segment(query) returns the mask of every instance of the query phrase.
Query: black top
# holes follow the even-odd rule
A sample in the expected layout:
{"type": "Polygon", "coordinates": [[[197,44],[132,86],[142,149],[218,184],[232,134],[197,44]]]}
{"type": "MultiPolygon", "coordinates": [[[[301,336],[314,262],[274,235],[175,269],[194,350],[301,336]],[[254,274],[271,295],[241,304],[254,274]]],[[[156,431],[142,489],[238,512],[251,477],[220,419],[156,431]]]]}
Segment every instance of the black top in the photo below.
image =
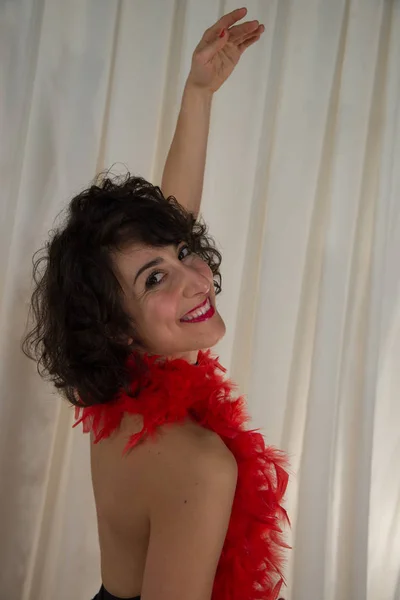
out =
{"type": "Polygon", "coordinates": [[[101,587],[98,593],[93,599],[94,600],[140,600],[141,596],[140,595],[132,598],[128,598],[122,599],[118,597],[113,595],[105,589],[103,585],[101,585],[101,587]]]}

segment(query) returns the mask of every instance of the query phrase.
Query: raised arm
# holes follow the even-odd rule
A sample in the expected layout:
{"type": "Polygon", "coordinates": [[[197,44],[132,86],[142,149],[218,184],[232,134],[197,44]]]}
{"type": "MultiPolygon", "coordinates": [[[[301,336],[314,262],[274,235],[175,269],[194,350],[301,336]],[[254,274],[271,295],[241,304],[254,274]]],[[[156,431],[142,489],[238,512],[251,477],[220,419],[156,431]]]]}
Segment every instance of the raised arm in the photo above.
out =
{"type": "Polygon", "coordinates": [[[212,26],[206,30],[193,53],[191,69],[184,88],[181,107],[175,132],[163,172],[161,188],[165,196],[174,195],[180,204],[197,216],[199,212],[203,186],[211,108],[213,95],[231,74],[244,51],[261,37],[265,27],[256,20],[234,25],[246,15],[247,8],[240,8],[225,15],[212,26]]]}
{"type": "Polygon", "coordinates": [[[177,198],[178,202],[188,210],[194,213],[197,218],[199,212],[203,186],[211,107],[213,94],[207,90],[199,88],[187,81],[184,89],[180,111],[174,136],[167,158],[162,179],[161,188],[165,196],[173,195],[177,198]]]}

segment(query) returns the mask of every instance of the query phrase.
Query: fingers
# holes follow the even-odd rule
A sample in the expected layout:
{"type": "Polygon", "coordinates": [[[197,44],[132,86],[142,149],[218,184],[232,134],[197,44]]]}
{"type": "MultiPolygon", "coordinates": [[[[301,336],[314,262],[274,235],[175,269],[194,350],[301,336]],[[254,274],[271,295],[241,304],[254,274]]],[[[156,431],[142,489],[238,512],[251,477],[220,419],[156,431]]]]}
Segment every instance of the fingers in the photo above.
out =
{"type": "Polygon", "coordinates": [[[229,41],[238,45],[242,43],[247,39],[259,33],[263,33],[265,29],[264,25],[259,25],[258,20],[255,20],[231,27],[229,31],[229,41]]]}
{"type": "Polygon", "coordinates": [[[217,29],[228,28],[241,19],[247,14],[247,8],[239,8],[221,17],[213,27],[217,29]]]}
{"type": "Polygon", "coordinates": [[[259,24],[259,21],[249,21],[238,25],[232,26],[229,30],[229,36],[231,41],[236,43],[241,41],[244,37],[250,34],[256,30],[259,24]]]}
{"type": "Polygon", "coordinates": [[[241,53],[258,40],[265,29],[264,25],[260,25],[258,20],[250,21],[236,25],[234,24],[247,14],[247,9],[245,7],[236,9],[220,18],[216,23],[206,30],[201,41],[207,44],[207,48],[203,46],[202,51],[212,55],[225,45],[227,41],[236,45],[236,46],[241,53]],[[218,36],[222,30],[229,30],[229,35],[221,39],[218,36]]]}
{"type": "Polygon", "coordinates": [[[236,9],[220,18],[214,25],[207,29],[203,37],[206,41],[210,41],[223,29],[227,29],[233,25],[239,20],[243,18],[247,12],[247,8],[239,8],[241,9],[236,9]]]}
{"type": "Polygon", "coordinates": [[[254,35],[247,39],[242,43],[237,46],[240,52],[242,53],[250,46],[260,39],[261,33],[260,34],[254,35]]]}

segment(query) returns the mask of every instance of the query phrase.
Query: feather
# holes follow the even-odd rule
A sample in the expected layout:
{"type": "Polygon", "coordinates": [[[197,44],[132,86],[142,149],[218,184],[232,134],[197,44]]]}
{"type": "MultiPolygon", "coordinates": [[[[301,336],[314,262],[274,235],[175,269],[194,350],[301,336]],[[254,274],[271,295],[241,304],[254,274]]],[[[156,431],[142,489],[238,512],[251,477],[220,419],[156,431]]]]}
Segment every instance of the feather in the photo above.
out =
{"type": "Polygon", "coordinates": [[[237,386],[221,375],[227,371],[209,349],[198,353],[198,361],[195,366],[182,359],[166,359],[157,362],[159,355],[141,354],[147,368],[144,375],[135,376],[133,360],[128,360],[127,366],[132,373],[130,393],[134,394],[140,382],[140,392],[137,397],[122,391],[111,401],[105,404],[75,408],[75,427],[82,422],[84,432],[93,431],[95,444],[109,436],[120,424],[124,413],[141,414],[143,418],[143,429],[130,437],[124,449],[124,454],[147,436],[156,438],[159,425],[182,421],[189,416],[205,427],[217,433],[235,457],[238,467],[238,478],[229,525],[214,580],[212,600],[277,600],[282,586],[286,584],[283,572],[285,557],[284,550],[291,549],[283,539],[283,524],[290,525],[290,520],[282,504],[288,483],[288,459],[284,452],[271,446],[266,446],[263,435],[256,429],[247,429],[246,424],[250,421],[244,397],[232,398],[231,393],[237,386]]]}

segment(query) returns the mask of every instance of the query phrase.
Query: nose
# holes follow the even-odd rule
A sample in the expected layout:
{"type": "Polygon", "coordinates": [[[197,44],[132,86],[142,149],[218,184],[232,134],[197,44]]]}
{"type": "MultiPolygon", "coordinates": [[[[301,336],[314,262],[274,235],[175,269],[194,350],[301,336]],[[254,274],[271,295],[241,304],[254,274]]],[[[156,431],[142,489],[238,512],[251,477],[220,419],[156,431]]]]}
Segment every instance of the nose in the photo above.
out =
{"type": "Polygon", "coordinates": [[[199,296],[200,300],[204,299],[209,293],[211,288],[211,281],[207,276],[192,269],[188,269],[186,273],[185,272],[183,295],[189,299],[194,297],[199,296]]]}

